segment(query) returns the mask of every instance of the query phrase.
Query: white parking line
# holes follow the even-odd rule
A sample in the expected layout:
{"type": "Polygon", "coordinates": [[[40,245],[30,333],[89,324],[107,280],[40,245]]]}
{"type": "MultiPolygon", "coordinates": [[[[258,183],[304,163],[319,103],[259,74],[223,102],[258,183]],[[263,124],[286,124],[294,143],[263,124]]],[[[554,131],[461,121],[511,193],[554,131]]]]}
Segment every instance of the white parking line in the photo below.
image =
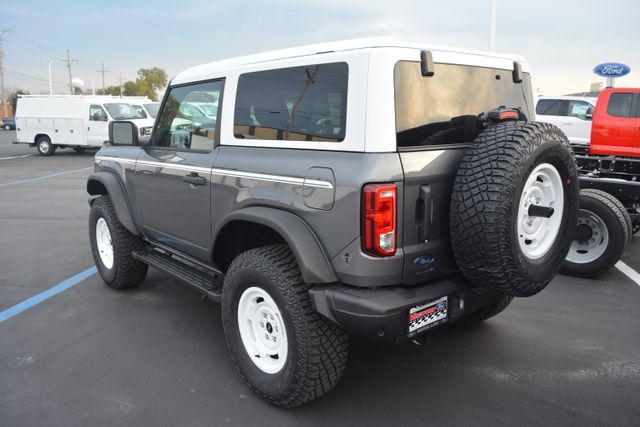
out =
{"type": "Polygon", "coordinates": [[[34,156],[34,154],[27,154],[23,155],[14,156],[6,157],[1,157],[0,160],[7,160],[11,159],[22,158],[34,156]]]}
{"type": "Polygon", "coordinates": [[[618,261],[615,265],[615,267],[640,286],[640,273],[637,272],[622,261],[618,261]]]}

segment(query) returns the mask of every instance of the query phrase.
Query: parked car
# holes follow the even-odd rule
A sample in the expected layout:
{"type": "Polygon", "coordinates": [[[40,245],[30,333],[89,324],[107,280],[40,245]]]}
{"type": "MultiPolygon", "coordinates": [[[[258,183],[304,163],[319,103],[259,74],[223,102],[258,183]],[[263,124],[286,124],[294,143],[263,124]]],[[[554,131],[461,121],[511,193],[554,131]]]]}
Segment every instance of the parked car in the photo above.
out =
{"type": "Polygon", "coordinates": [[[1,128],[5,130],[14,130],[16,129],[16,125],[15,120],[13,117],[5,117],[2,121],[0,125],[0,129],[1,128]]]}
{"type": "Polygon", "coordinates": [[[536,102],[536,120],[553,124],[562,130],[568,138],[577,153],[585,153],[588,149],[591,131],[591,123],[597,98],[573,96],[540,96],[536,102]]]}
{"type": "Polygon", "coordinates": [[[126,98],[118,98],[110,96],[46,95],[19,95],[16,109],[17,139],[16,143],[28,144],[37,148],[39,154],[46,156],[53,155],[57,148],[74,148],[77,152],[89,147],[101,147],[108,138],[108,131],[109,123],[114,120],[131,120],[137,125],[140,139],[149,138],[153,124],[153,119],[144,118],[133,109],[126,98]]]}
{"type": "Polygon", "coordinates": [[[417,340],[426,332],[450,322],[481,322],[503,311],[516,298],[540,293],[557,273],[574,237],[578,209],[578,177],[573,154],[565,135],[552,124],[529,121],[533,114],[529,66],[522,57],[382,40],[361,39],[283,50],[197,66],[178,74],[169,84],[150,141],[139,144],[135,124],[124,120],[110,123],[109,143],[95,156],[95,173],[88,178],[87,191],[91,195],[89,220],[91,252],[103,281],[116,290],[142,283],[151,265],[222,303],[222,320],[229,350],[248,385],[269,402],[284,407],[298,406],[333,389],[346,367],[349,333],[385,342],[417,340]],[[218,99],[215,127],[183,114],[191,101],[205,97],[218,99]]]}

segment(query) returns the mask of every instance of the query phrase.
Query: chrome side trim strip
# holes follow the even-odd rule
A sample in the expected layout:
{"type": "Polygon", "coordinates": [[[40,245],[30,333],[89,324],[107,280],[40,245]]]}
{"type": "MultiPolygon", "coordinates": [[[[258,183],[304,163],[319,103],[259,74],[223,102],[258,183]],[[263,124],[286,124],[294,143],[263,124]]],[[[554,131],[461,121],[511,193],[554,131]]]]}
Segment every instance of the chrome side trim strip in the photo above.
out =
{"type": "Polygon", "coordinates": [[[221,176],[225,176],[269,182],[272,182],[326,189],[335,189],[332,183],[325,181],[286,176],[256,173],[234,170],[193,166],[143,160],[137,160],[123,158],[104,156],[95,156],[95,162],[108,161],[113,161],[119,163],[139,164],[145,166],[158,167],[210,174],[221,176]]]}

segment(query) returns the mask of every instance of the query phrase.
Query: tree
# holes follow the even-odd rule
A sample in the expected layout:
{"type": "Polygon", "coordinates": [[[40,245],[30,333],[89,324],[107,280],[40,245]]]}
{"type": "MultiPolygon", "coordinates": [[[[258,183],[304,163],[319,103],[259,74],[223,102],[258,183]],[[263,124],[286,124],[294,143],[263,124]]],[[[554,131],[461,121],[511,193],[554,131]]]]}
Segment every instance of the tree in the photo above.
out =
{"type": "Polygon", "coordinates": [[[29,95],[29,91],[24,91],[20,89],[18,89],[14,91],[9,95],[9,101],[13,108],[14,113],[16,110],[18,95],[29,95]]]}
{"type": "MultiPolygon", "coordinates": [[[[167,74],[163,69],[156,67],[146,69],[142,69],[138,70],[138,76],[135,81],[128,81],[123,84],[122,94],[125,96],[145,96],[153,100],[157,100],[157,91],[164,89],[167,82],[167,74]]],[[[120,96],[120,86],[109,86],[103,91],[99,89],[98,94],[102,94],[120,96]]]]}

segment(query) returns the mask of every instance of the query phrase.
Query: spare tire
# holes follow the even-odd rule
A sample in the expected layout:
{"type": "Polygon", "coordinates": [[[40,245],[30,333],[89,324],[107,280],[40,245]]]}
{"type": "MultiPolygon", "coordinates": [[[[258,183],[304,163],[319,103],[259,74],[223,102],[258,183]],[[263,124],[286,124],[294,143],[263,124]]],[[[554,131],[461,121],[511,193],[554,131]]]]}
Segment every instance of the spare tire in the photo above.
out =
{"type": "Polygon", "coordinates": [[[500,292],[506,295],[523,297],[535,294],[544,288],[558,271],[572,242],[577,223],[579,182],[574,156],[566,137],[557,127],[547,123],[512,121],[489,126],[479,135],[463,156],[453,187],[450,214],[450,234],[453,253],[460,270],[473,285],[500,292]]]}

